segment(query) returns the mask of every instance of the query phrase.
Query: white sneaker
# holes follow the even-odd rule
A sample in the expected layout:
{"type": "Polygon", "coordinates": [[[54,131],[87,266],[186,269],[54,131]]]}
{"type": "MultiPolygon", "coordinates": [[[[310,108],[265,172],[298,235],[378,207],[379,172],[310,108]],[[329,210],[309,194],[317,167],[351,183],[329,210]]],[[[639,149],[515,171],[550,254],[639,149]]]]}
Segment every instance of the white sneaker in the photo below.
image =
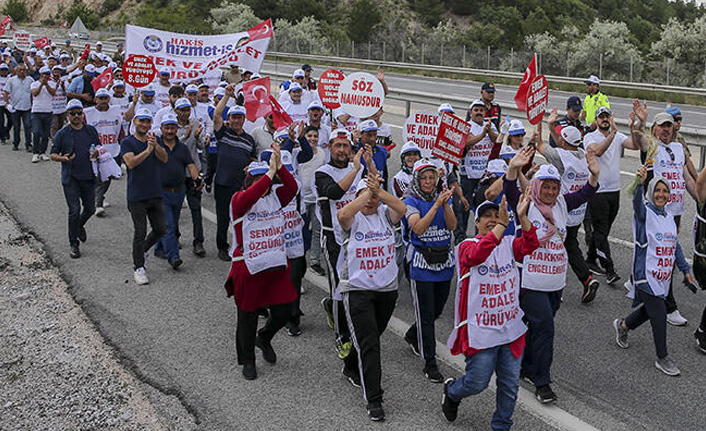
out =
{"type": "Polygon", "coordinates": [[[667,322],[675,326],[686,326],[688,321],[680,314],[679,310],[676,310],[671,313],[667,313],[667,322]]]}
{"type": "Polygon", "coordinates": [[[105,215],[105,211],[104,207],[97,207],[96,210],[95,215],[98,217],[102,217],[105,215]]]}
{"type": "Polygon", "coordinates": [[[144,267],[143,267],[136,269],[134,272],[134,279],[137,285],[145,285],[149,283],[149,281],[145,271],[144,267]]]}
{"type": "Polygon", "coordinates": [[[40,162],[40,158],[41,159],[39,154],[34,154],[32,157],[32,163],[35,163],[40,162]]]}
{"type": "Polygon", "coordinates": [[[103,204],[104,208],[108,208],[112,205],[106,200],[104,200],[103,204]]]}
{"type": "Polygon", "coordinates": [[[50,161],[51,159],[50,157],[45,154],[43,154],[40,156],[42,161],[50,161]]]}

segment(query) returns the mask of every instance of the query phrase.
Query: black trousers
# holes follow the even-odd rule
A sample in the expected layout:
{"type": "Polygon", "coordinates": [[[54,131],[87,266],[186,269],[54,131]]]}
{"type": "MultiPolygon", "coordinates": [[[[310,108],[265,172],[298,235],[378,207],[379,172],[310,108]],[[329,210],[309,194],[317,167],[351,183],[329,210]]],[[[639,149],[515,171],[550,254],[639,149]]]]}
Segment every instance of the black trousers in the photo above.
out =
{"type": "Polygon", "coordinates": [[[144,266],[144,253],[157,243],[158,240],[164,235],[166,230],[165,221],[165,210],[161,197],[139,201],[128,201],[128,208],[131,214],[134,228],[134,232],[132,248],[134,270],[144,266]],[[152,230],[147,235],[147,223],[148,219],[152,230]]]}
{"type": "Polygon", "coordinates": [[[297,298],[292,302],[290,318],[288,323],[292,325],[299,326],[301,321],[301,317],[303,314],[300,308],[302,280],[305,274],[307,265],[305,256],[300,257],[289,260],[290,274],[290,279],[297,292],[297,298]]]}
{"type": "Polygon", "coordinates": [[[578,233],[580,225],[575,226],[567,226],[566,228],[567,232],[564,244],[568,256],[569,264],[579,280],[584,283],[588,280],[590,273],[588,266],[584,258],[578,242],[578,233]]]}
{"type": "MultiPolygon", "coordinates": [[[[202,192],[197,190],[193,179],[186,177],[185,184],[186,198],[191,215],[193,231],[193,245],[199,244],[203,244],[204,238],[202,216],[202,207],[201,203],[202,197],[202,192]]],[[[176,234],[178,240],[181,235],[178,226],[176,228],[176,234]]]]}
{"type": "Polygon", "coordinates": [[[230,222],[230,205],[232,196],[239,190],[236,188],[215,184],[214,196],[216,205],[217,226],[216,239],[216,243],[218,250],[229,250],[229,245],[227,235],[230,222]]]}
{"type": "Polygon", "coordinates": [[[417,340],[417,344],[421,355],[425,362],[426,366],[432,366],[436,365],[435,347],[436,347],[435,329],[435,320],[439,318],[447,301],[449,295],[451,280],[431,282],[411,280],[411,290],[415,314],[415,321],[406,332],[405,338],[409,340],[417,340]]]}
{"type": "Polygon", "coordinates": [[[381,387],[381,380],[382,376],[380,338],[387,326],[395,308],[398,295],[397,291],[384,292],[368,291],[352,291],[343,293],[343,301],[350,331],[350,336],[355,348],[344,360],[344,366],[349,372],[357,369],[361,376],[361,380],[364,396],[367,402],[382,402],[383,391],[381,387]]]}
{"type": "Polygon", "coordinates": [[[652,329],[657,357],[661,359],[667,356],[666,333],[666,313],[666,303],[664,299],[649,294],[640,290],[636,290],[637,296],[643,303],[625,319],[626,326],[632,331],[644,323],[649,319],[652,329]]]}
{"type": "Polygon", "coordinates": [[[338,300],[333,300],[333,293],[339,282],[339,275],[336,268],[340,247],[332,237],[325,237],[323,251],[327,267],[329,290],[329,296],[331,299],[331,310],[334,321],[334,330],[339,341],[344,342],[348,340],[349,332],[343,302],[338,300]]]}
{"type": "Polygon", "coordinates": [[[593,231],[593,241],[589,246],[587,254],[588,261],[594,261],[598,258],[603,268],[608,272],[615,272],[614,264],[611,255],[608,239],[612,225],[618,213],[620,202],[620,191],[595,194],[588,203],[593,231]]]}
{"type": "Polygon", "coordinates": [[[236,347],[238,364],[243,365],[247,363],[255,364],[255,342],[257,334],[267,342],[271,341],[277,332],[286,324],[290,314],[291,303],[282,304],[269,306],[269,317],[264,327],[259,331],[257,331],[258,319],[259,315],[257,311],[245,311],[238,307],[237,312],[236,347]]]}

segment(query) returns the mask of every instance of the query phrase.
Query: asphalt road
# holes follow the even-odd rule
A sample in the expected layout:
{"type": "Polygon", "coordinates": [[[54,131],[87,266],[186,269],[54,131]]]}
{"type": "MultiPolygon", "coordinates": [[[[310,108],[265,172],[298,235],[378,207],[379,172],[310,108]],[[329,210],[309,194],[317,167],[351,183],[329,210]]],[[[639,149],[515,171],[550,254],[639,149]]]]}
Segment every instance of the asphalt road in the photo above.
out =
{"type": "MultiPolygon", "coordinates": [[[[371,424],[366,416],[361,391],[350,386],[340,374],[341,362],[334,356],[332,338],[318,304],[323,295],[323,279],[309,275],[302,303],[304,312],[302,337],[292,339],[281,333],[273,340],[280,359],[275,367],[258,360],[259,380],[244,382],[234,354],[235,308],[222,286],[230,266],[216,259],[213,199],[206,195],[204,201],[207,258],[199,259],[190,253],[191,226],[188,209],[183,210],[181,223],[184,265],[178,273],[158,258],[149,258],[150,286],[139,287],[133,283],[130,253],[132,228],[125,200],[126,180],[114,182],[106,197],[112,204],[105,219],[93,218],[87,226],[89,241],[82,246],[82,259],[70,260],[66,234],[66,208],[59,180],[59,163],[47,162],[31,165],[28,153],[12,152],[9,145],[0,148],[0,197],[19,221],[37,235],[70,284],[72,293],[128,368],[142,380],[168,394],[176,396],[196,418],[201,429],[315,429],[355,429],[383,426],[390,429],[487,429],[494,406],[494,394],[490,391],[463,402],[460,417],[454,425],[447,425],[439,410],[441,387],[424,380],[421,360],[411,354],[400,335],[413,318],[408,284],[402,283],[394,321],[383,339],[383,383],[388,421],[383,425],[371,424]]],[[[553,380],[560,402],[552,407],[539,406],[524,383],[515,417],[516,429],[601,429],[612,430],[659,429],[702,430],[705,356],[696,351],[692,334],[705,303],[704,292],[694,295],[677,284],[676,297],[683,315],[691,321],[686,328],[668,327],[668,350],[683,373],[672,379],[653,368],[655,356],[650,330],[647,324],[630,334],[631,349],[623,350],[615,345],[611,323],[614,318],[627,315],[631,309],[621,284],[611,287],[602,284],[595,301],[589,306],[580,305],[580,283],[569,273],[563,305],[557,316],[553,380]]],[[[623,195],[619,214],[612,233],[617,272],[625,279],[629,273],[632,250],[631,222],[632,212],[629,199],[623,195]]],[[[694,202],[688,201],[680,240],[688,257],[692,253],[690,226],[694,211],[694,202]]],[[[391,103],[383,120],[392,125],[396,143],[401,141],[402,107],[391,103]]],[[[452,304],[448,304],[437,326],[437,340],[444,345],[452,325],[452,304]]],[[[627,157],[622,161],[624,187],[638,166],[635,158],[627,157]]],[[[441,368],[445,375],[460,376],[463,362],[447,359],[441,368]]],[[[398,147],[389,159],[392,174],[399,165],[398,147]]]]}

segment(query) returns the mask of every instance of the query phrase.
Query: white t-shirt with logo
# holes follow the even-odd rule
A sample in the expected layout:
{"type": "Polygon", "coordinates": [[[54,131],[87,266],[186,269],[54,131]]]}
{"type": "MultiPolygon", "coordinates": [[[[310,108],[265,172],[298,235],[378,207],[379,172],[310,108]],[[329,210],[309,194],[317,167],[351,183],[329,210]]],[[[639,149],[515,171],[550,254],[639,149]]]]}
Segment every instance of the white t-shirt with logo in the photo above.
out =
{"type": "MultiPolygon", "coordinates": [[[[49,93],[48,88],[42,87],[38,95],[32,97],[32,102],[31,113],[53,113],[53,96],[49,93]]],[[[30,89],[34,90],[40,87],[43,84],[39,81],[35,81],[30,85],[30,89]]],[[[56,85],[53,81],[48,81],[47,85],[53,89],[56,89],[56,85]]]]}

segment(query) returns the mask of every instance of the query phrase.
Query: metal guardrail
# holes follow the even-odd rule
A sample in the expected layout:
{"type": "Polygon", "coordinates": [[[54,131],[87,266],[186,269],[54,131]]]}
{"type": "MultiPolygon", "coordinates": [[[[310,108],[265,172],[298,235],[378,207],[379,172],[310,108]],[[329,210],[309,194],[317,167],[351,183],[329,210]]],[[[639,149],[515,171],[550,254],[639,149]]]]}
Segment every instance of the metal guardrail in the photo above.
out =
{"type": "MultiPolygon", "coordinates": [[[[521,80],[524,75],[521,73],[491,70],[432,65],[395,62],[361,59],[348,57],[320,56],[305,54],[296,54],[277,52],[268,52],[267,57],[274,59],[280,58],[300,62],[304,60],[322,62],[333,65],[343,63],[348,64],[352,63],[374,67],[382,66],[388,69],[402,69],[423,71],[427,72],[432,71],[443,73],[451,73],[459,75],[474,76],[480,75],[484,76],[506,78],[521,80]]],[[[639,83],[605,80],[601,80],[602,86],[635,90],[656,91],[678,94],[706,96],[706,88],[694,88],[662,85],[645,83],[639,83]]],[[[549,83],[556,83],[584,85],[584,79],[560,76],[544,75],[549,83]]]]}
{"type": "MultiPolygon", "coordinates": [[[[403,102],[405,105],[405,117],[408,117],[412,112],[412,104],[427,105],[437,107],[442,103],[450,103],[457,112],[465,112],[469,103],[468,99],[453,95],[439,94],[429,94],[428,92],[409,90],[390,89],[386,99],[403,102]]],[[[706,129],[701,129],[690,127],[682,127],[680,131],[687,141],[690,146],[696,146],[700,148],[699,157],[699,169],[702,169],[706,163],[706,129]]],[[[504,113],[516,118],[524,119],[526,115],[518,109],[514,103],[499,103],[504,113]]],[[[285,79],[289,79],[291,75],[277,71],[264,69],[260,71],[264,75],[285,79]]],[[[630,133],[627,119],[616,118],[615,121],[620,131],[629,135],[630,133]]]]}

